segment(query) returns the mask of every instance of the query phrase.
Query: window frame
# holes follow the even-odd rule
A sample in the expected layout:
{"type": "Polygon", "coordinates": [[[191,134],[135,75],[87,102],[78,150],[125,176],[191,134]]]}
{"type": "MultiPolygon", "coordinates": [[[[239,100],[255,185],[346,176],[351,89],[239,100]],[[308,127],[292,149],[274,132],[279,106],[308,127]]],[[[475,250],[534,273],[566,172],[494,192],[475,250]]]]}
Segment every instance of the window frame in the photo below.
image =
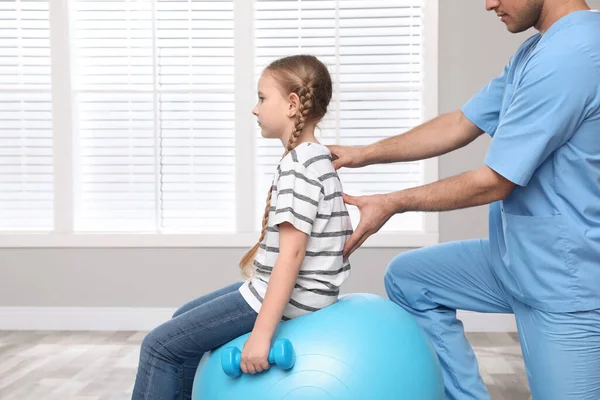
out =
{"type": "MultiPolygon", "coordinates": [[[[254,70],[245,65],[254,65],[253,39],[253,28],[254,0],[234,0],[234,56],[236,60],[234,71],[235,101],[236,177],[254,177],[250,179],[236,179],[236,192],[244,196],[236,195],[236,215],[237,233],[144,233],[126,232],[120,233],[73,232],[75,211],[74,188],[76,177],[75,165],[77,147],[73,114],[74,106],[73,91],[71,85],[69,0],[49,0],[51,58],[54,176],[54,230],[49,232],[21,231],[0,231],[0,247],[60,248],[65,247],[116,248],[132,247],[137,248],[175,248],[194,247],[227,248],[250,247],[256,242],[259,232],[254,222],[255,198],[255,121],[251,111],[255,104],[254,70]]],[[[438,116],[438,0],[423,1],[423,34],[424,38],[423,57],[423,106],[422,115],[424,122],[438,116]]],[[[381,232],[371,236],[362,247],[422,247],[439,243],[439,213],[421,213],[424,229],[419,231],[381,232]]],[[[423,161],[424,184],[438,180],[438,157],[423,161]]],[[[155,138],[158,139],[158,124],[155,124],[155,138]]]]}

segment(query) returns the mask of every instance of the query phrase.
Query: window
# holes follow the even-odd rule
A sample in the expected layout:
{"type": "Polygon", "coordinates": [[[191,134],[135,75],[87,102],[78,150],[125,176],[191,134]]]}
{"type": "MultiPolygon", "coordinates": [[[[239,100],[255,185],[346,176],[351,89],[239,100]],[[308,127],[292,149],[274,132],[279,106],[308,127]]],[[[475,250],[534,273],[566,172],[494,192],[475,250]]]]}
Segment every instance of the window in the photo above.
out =
{"type": "MultiPolygon", "coordinates": [[[[364,145],[409,129],[436,114],[436,2],[405,0],[360,2],[353,0],[235,0],[194,1],[188,0],[24,1],[0,1],[0,36],[10,39],[0,49],[0,214],[4,215],[0,228],[9,242],[19,245],[156,246],[248,246],[256,240],[268,185],[282,150],[280,143],[261,138],[251,111],[256,100],[256,82],[263,68],[272,60],[289,54],[312,53],[328,65],[334,82],[334,95],[327,116],[320,126],[319,137],[324,144],[364,145]],[[25,229],[46,235],[7,235],[25,229]]],[[[432,181],[437,177],[437,160],[340,171],[347,193],[368,194],[391,191],[432,181]]],[[[417,246],[437,242],[437,216],[409,213],[395,217],[369,243],[384,246],[417,246]]],[[[350,208],[355,225],[358,221],[357,209],[350,208]]]]}
{"type": "Polygon", "coordinates": [[[53,151],[51,109],[49,19],[48,1],[27,1],[0,1],[0,230],[26,231],[31,230],[51,230],[53,225],[53,151]]]}
{"type": "Polygon", "coordinates": [[[73,33],[71,54],[74,65],[74,99],[79,151],[75,160],[75,230],[99,232],[123,231],[134,232],[235,232],[235,160],[233,1],[79,1],[74,2],[72,20],[73,33]]]}

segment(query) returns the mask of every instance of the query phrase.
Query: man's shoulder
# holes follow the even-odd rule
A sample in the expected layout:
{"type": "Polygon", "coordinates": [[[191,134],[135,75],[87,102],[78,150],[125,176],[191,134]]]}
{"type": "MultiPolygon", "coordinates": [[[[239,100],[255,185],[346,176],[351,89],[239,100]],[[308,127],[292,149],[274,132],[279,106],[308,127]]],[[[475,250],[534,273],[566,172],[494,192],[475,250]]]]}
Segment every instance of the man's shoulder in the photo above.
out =
{"type": "Polygon", "coordinates": [[[556,35],[552,38],[541,37],[536,44],[534,37],[526,42],[529,47],[536,46],[527,52],[528,56],[524,63],[524,74],[535,80],[551,78],[546,80],[560,87],[568,87],[575,82],[585,81],[586,85],[594,87],[594,83],[600,84],[600,43],[576,33],[561,32],[561,35],[556,35]],[[570,40],[564,40],[566,36],[571,36],[570,40]]]}
{"type": "Polygon", "coordinates": [[[597,37],[600,37],[600,13],[592,12],[584,12],[574,16],[572,20],[567,20],[560,28],[553,31],[549,30],[542,38],[535,52],[535,57],[539,58],[548,64],[548,67],[553,69],[570,68],[572,73],[576,75],[581,71],[572,68],[582,67],[586,68],[590,67],[600,74],[600,42],[597,37]]]}

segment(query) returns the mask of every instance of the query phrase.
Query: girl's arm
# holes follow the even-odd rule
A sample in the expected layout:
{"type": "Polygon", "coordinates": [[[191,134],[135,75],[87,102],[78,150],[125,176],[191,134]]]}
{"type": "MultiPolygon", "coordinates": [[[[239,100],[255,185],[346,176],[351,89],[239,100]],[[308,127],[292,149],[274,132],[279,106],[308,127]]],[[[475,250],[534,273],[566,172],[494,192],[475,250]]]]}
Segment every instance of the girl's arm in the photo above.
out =
{"type": "Polygon", "coordinates": [[[253,373],[268,369],[269,365],[267,360],[272,338],[276,328],[290,299],[298,273],[304,259],[308,240],[308,236],[295,228],[287,221],[279,225],[279,255],[275,264],[260,311],[252,332],[244,347],[242,354],[242,361],[240,365],[243,372],[248,373],[253,373]]]}
{"type": "Polygon", "coordinates": [[[290,223],[286,222],[279,225],[279,234],[280,248],[278,257],[271,275],[263,303],[253,331],[259,333],[272,337],[278,323],[281,319],[284,309],[289,301],[302,263],[305,255],[308,236],[294,227],[290,223]]]}

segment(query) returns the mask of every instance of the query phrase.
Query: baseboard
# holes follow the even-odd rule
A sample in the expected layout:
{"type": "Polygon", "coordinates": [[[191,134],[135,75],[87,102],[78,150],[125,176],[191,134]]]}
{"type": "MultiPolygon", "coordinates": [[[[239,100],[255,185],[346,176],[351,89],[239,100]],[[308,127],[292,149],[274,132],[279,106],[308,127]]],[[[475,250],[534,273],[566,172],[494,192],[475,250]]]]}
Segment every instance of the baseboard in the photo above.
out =
{"type": "MultiPolygon", "coordinates": [[[[175,308],[138,308],[116,307],[0,307],[0,330],[38,330],[95,331],[148,331],[171,318],[175,308]]],[[[459,316],[467,332],[516,332],[516,324],[513,316],[508,314],[483,314],[471,312],[459,311],[459,316]]]]}
{"type": "Polygon", "coordinates": [[[147,331],[170,319],[176,308],[139,308],[117,307],[0,307],[0,330],[38,330],[93,331],[147,331]]]}
{"type": "Polygon", "coordinates": [[[480,313],[459,310],[458,313],[458,317],[463,323],[466,332],[517,332],[517,327],[514,315],[510,314],[502,314],[480,313]]]}

